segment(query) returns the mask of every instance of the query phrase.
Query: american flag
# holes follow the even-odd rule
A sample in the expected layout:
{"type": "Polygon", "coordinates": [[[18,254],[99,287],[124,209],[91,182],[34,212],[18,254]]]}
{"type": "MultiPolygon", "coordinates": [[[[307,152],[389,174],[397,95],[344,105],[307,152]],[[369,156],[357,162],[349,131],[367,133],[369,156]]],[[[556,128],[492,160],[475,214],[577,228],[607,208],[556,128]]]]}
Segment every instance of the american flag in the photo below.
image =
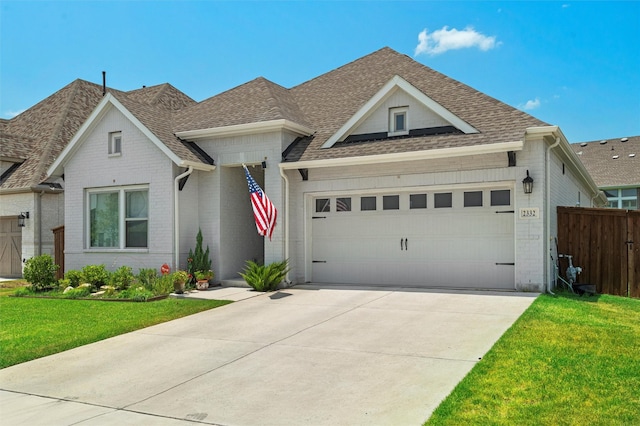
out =
{"type": "Polygon", "coordinates": [[[277,210],[273,204],[252,177],[249,172],[246,166],[244,166],[246,176],[248,184],[255,221],[258,233],[262,236],[267,236],[271,239],[276,224],[277,210]]]}

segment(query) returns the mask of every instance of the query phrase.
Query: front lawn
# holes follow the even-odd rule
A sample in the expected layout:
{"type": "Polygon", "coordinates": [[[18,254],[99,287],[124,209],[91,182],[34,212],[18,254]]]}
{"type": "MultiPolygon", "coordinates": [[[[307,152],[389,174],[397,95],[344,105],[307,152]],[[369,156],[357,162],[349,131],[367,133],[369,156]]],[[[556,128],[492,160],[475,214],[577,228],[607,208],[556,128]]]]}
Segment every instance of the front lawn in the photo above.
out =
{"type": "Polygon", "coordinates": [[[541,295],[504,335],[433,413],[425,425],[623,425],[640,424],[640,300],[606,295],[591,297],[541,295]]]}
{"type": "Polygon", "coordinates": [[[139,303],[89,301],[54,299],[44,299],[9,297],[0,297],[0,368],[3,368],[139,329],[231,303],[230,301],[169,299],[153,302],[139,303]]]}

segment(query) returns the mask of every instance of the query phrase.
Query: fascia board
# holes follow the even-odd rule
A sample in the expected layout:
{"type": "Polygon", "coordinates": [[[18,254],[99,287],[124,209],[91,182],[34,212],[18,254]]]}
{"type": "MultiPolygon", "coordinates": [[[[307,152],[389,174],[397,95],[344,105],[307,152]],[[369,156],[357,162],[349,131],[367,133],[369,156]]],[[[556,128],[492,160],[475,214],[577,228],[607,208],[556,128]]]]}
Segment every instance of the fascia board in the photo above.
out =
{"type": "Polygon", "coordinates": [[[465,147],[449,148],[376,155],[340,158],[334,159],[314,160],[284,163],[280,163],[279,167],[283,169],[296,169],[328,167],[351,166],[420,160],[460,157],[461,156],[478,155],[512,151],[521,151],[524,145],[523,141],[514,141],[494,144],[473,145],[465,147]]]}
{"type": "Polygon", "coordinates": [[[313,130],[307,127],[285,119],[273,120],[235,125],[211,128],[176,132],[176,136],[182,139],[189,140],[194,140],[219,137],[227,137],[263,133],[271,131],[288,130],[301,135],[306,136],[313,134],[313,130]]]}
{"type": "Polygon", "coordinates": [[[47,170],[47,176],[61,176],[63,173],[64,166],[69,158],[78,148],[82,142],[85,135],[92,129],[93,129],[99,119],[104,116],[109,109],[108,104],[114,99],[111,93],[107,93],[75,134],[71,140],[47,170]]]}
{"type": "Polygon", "coordinates": [[[438,115],[466,134],[479,133],[478,130],[459,118],[404,79],[398,75],[396,75],[390,80],[368,101],[334,134],[323,144],[321,148],[330,148],[346,135],[366,118],[385,100],[399,88],[403,90],[438,115]]]}
{"type": "Polygon", "coordinates": [[[186,161],[182,161],[177,165],[180,167],[192,167],[196,170],[207,171],[212,171],[216,169],[216,166],[198,162],[188,161],[184,160],[186,161]]]}

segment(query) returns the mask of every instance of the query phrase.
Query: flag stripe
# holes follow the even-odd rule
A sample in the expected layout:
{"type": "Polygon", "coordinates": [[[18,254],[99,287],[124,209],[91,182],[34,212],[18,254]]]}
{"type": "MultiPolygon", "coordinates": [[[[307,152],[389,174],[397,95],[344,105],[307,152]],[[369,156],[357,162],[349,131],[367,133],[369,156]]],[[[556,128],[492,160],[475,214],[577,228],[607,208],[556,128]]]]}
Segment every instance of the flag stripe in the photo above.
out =
{"type": "Polygon", "coordinates": [[[275,207],[250,174],[246,166],[244,168],[249,188],[252,207],[254,215],[254,218],[259,235],[263,236],[267,236],[271,239],[276,223],[277,215],[277,211],[275,207]]]}

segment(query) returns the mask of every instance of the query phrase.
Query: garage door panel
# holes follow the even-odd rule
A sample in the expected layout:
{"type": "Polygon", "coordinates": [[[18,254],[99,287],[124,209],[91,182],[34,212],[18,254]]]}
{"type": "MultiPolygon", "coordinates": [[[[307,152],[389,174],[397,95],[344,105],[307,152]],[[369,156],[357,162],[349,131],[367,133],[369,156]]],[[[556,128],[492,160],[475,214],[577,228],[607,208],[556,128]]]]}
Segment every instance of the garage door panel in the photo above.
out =
{"type": "Polygon", "coordinates": [[[514,214],[497,214],[495,208],[459,208],[410,210],[406,207],[399,210],[374,211],[328,212],[325,219],[312,221],[312,250],[313,260],[324,262],[312,264],[312,280],[318,282],[378,285],[406,285],[431,287],[480,288],[513,289],[515,284],[514,219],[514,214]]]}

